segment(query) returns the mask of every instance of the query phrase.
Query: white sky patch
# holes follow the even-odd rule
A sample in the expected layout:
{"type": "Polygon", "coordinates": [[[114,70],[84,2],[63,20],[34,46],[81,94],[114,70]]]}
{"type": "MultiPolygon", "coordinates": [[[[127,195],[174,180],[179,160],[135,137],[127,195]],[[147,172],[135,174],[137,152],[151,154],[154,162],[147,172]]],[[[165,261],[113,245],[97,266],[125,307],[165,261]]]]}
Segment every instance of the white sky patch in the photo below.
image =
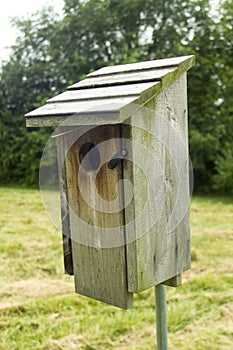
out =
{"type": "Polygon", "coordinates": [[[9,48],[15,41],[17,34],[16,28],[12,28],[11,21],[10,23],[10,18],[15,17],[26,17],[35,12],[45,7],[52,6],[57,13],[62,13],[63,4],[63,0],[8,0],[1,4],[0,17],[0,64],[2,60],[7,60],[9,56],[10,52],[9,48]]]}
{"type": "MultiPolygon", "coordinates": [[[[9,47],[14,44],[17,34],[16,28],[12,28],[10,21],[10,17],[26,17],[35,12],[41,9],[46,6],[52,6],[55,11],[62,14],[63,0],[7,0],[2,4],[0,12],[0,62],[9,58],[10,52],[9,47]]],[[[217,9],[219,0],[210,0],[212,7],[212,15],[217,15],[217,9]]]]}

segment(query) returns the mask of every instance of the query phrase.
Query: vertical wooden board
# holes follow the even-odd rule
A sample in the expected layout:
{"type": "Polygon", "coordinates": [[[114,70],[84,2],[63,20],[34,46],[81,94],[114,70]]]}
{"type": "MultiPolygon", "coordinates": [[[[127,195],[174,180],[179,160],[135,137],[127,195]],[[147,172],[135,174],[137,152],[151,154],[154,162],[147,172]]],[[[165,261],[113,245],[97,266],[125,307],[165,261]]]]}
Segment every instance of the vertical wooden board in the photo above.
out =
{"type": "MultiPolygon", "coordinates": [[[[164,172],[164,201],[158,202],[157,206],[162,208],[160,216],[146,234],[141,234],[148,223],[147,214],[135,226],[135,241],[127,244],[127,260],[135,263],[128,264],[128,284],[130,292],[138,292],[157,284],[161,283],[178,275],[190,268],[190,245],[189,222],[189,206],[183,208],[182,203],[189,203],[189,187],[187,121],[187,99],[186,74],[184,74],[147,104],[148,110],[141,111],[141,128],[133,126],[131,127],[130,136],[134,140],[142,144],[156,156],[164,172]],[[181,219],[173,228],[172,232],[167,232],[167,225],[175,207],[176,207],[175,218],[181,219]],[[155,136],[145,135],[145,130],[151,130],[155,136]],[[177,170],[174,161],[179,163],[180,174],[177,170]],[[181,153],[180,139],[185,149],[181,153]],[[177,207],[176,203],[178,197],[182,199],[177,207]],[[183,215],[179,210],[184,211],[183,215]]],[[[146,180],[142,180],[136,165],[132,164],[124,167],[124,178],[130,178],[134,186],[134,196],[133,203],[126,210],[126,222],[131,220],[139,214],[143,207],[142,199],[147,200],[145,194],[147,187],[146,180]]],[[[151,163],[150,170],[155,177],[157,173],[156,164],[151,163]]]]}
{"type": "Polygon", "coordinates": [[[123,199],[123,191],[120,186],[118,194],[117,187],[122,177],[122,161],[113,169],[108,169],[107,162],[117,153],[121,151],[120,130],[119,126],[113,126],[107,125],[93,128],[82,135],[73,133],[68,135],[66,161],[68,195],[70,218],[75,282],[75,289],[77,293],[114,305],[126,309],[132,307],[133,294],[128,292],[124,224],[124,212],[121,208],[123,199]],[[91,144],[97,146],[91,149],[95,158],[88,157],[87,150],[91,144]],[[116,237],[109,241],[105,239],[112,229],[116,237]],[[111,208],[112,203],[115,203],[116,207],[111,208]]]}
{"type": "MultiPolygon", "coordinates": [[[[65,157],[65,147],[64,136],[57,137],[57,147],[58,165],[59,179],[60,197],[61,211],[62,233],[63,245],[64,265],[65,273],[69,275],[73,275],[73,267],[72,248],[72,244],[70,230],[70,222],[68,206],[67,199],[67,192],[66,169],[66,165],[64,161],[65,157]]],[[[71,129],[64,127],[60,127],[58,133],[64,134],[71,129]]]]}
{"type": "Polygon", "coordinates": [[[177,276],[171,278],[163,282],[164,285],[175,287],[180,286],[182,283],[182,277],[181,275],[177,275],[177,276]]]}

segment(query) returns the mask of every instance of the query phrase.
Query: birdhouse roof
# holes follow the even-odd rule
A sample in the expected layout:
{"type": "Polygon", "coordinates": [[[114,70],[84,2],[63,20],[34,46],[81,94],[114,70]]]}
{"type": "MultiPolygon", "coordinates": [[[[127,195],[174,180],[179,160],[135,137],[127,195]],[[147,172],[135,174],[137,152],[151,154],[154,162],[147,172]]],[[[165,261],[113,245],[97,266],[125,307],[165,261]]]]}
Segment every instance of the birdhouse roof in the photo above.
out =
{"type": "Polygon", "coordinates": [[[56,126],[68,119],[68,125],[90,125],[115,124],[120,123],[129,117],[130,105],[143,105],[150,99],[156,96],[165,88],[194,65],[194,55],[187,56],[149,61],[136,63],[105,67],[87,75],[85,79],[72,85],[64,92],[48,100],[45,105],[26,114],[27,126],[35,127],[38,126],[56,126]]]}

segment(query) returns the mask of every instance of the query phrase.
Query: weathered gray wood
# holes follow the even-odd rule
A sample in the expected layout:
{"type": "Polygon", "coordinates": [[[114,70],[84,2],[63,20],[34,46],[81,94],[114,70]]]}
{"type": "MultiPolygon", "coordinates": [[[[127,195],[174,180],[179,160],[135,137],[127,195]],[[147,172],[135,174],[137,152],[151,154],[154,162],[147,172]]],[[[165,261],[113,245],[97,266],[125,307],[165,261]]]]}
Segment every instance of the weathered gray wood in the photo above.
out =
{"type": "Polygon", "coordinates": [[[61,103],[49,103],[26,115],[28,117],[38,116],[42,116],[71,115],[76,114],[76,115],[84,113],[94,113],[92,114],[103,112],[103,113],[110,112],[118,112],[120,108],[126,105],[135,100],[135,96],[130,97],[120,98],[110,98],[86,101],[77,101],[61,103]]]}
{"type": "Polygon", "coordinates": [[[95,124],[102,125],[119,123],[130,117],[131,113],[130,104],[144,105],[153,96],[155,97],[194,64],[194,56],[187,56],[178,58],[137,63],[130,65],[110,67],[106,67],[96,72],[91,74],[85,79],[69,87],[67,92],[59,95],[49,100],[47,104],[31,112],[26,114],[27,120],[27,126],[31,127],[60,125],[67,117],[71,117],[66,125],[88,125],[95,124]]]}
{"type": "Polygon", "coordinates": [[[106,67],[89,75],[86,79],[69,87],[69,91],[52,99],[44,106],[27,114],[27,126],[43,126],[58,125],[65,120],[64,130],[72,130],[72,133],[60,133],[62,147],[58,156],[65,159],[65,166],[59,166],[67,182],[61,186],[61,200],[63,224],[64,244],[65,255],[69,255],[69,259],[73,257],[72,265],[74,269],[76,292],[126,309],[132,306],[133,294],[155,285],[164,284],[176,286],[181,282],[179,275],[190,267],[190,246],[188,198],[189,194],[187,122],[187,99],[186,72],[194,63],[194,56],[176,58],[114,67],[106,67]],[[85,142],[99,144],[111,138],[111,145],[105,146],[100,153],[100,159],[104,157],[109,160],[122,149],[127,150],[127,159],[117,165],[115,169],[109,170],[106,165],[100,167],[94,184],[95,172],[88,170],[81,175],[81,183],[79,176],[81,167],[80,150],[85,142]],[[119,195],[116,200],[116,186],[122,178],[129,180],[134,185],[133,199],[122,209],[110,213],[98,198],[102,196],[110,208],[114,201],[120,205],[127,202],[127,189],[120,186],[119,195]],[[104,242],[109,237],[105,230],[114,230],[112,245],[105,247],[104,242]],[[171,216],[177,225],[167,232],[171,216]],[[102,125],[94,130],[88,130],[87,125],[102,125]],[[146,153],[138,149],[137,144],[142,144],[146,153]],[[89,202],[80,190],[83,185],[89,202]],[[158,168],[163,169],[162,173],[158,173],[158,168]],[[151,213],[154,223],[150,223],[151,213]],[[81,135],[83,127],[86,134],[81,135]],[[126,139],[132,140],[131,145],[126,139]],[[179,215],[184,212],[183,218],[179,215]],[[144,212],[145,206],[148,212],[144,212]],[[69,216],[66,215],[69,208],[69,216]]]}
{"type": "Polygon", "coordinates": [[[53,126],[69,126],[92,125],[96,125],[98,120],[98,125],[117,124],[121,122],[121,117],[119,111],[115,112],[97,113],[88,112],[90,113],[70,114],[58,116],[50,115],[34,117],[30,117],[26,119],[26,127],[39,127],[44,126],[42,127],[53,126]]]}
{"type": "Polygon", "coordinates": [[[171,58],[162,59],[149,61],[140,62],[136,63],[113,66],[104,67],[94,72],[89,74],[87,77],[91,77],[103,75],[113,74],[118,73],[135,71],[142,70],[153,69],[151,68],[157,69],[155,68],[169,67],[181,65],[185,64],[185,66],[183,72],[187,70],[193,66],[194,62],[194,57],[195,56],[191,55],[190,56],[186,56],[171,58]]]}
{"type": "MultiPolygon", "coordinates": [[[[149,151],[155,154],[164,172],[165,179],[164,188],[164,197],[161,202],[153,203],[152,199],[149,208],[155,211],[162,208],[159,218],[146,234],[142,235],[143,230],[148,224],[148,215],[144,215],[135,225],[131,232],[126,229],[126,237],[135,234],[135,241],[127,245],[128,275],[129,292],[138,292],[150,287],[161,283],[177,275],[190,268],[189,208],[187,207],[186,213],[174,232],[167,233],[166,229],[178,196],[177,189],[181,191],[180,195],[184,203],[189,201],[188,160],[187,116],[186,76],[185,74],[164,90],[153,100],[148,103],[148,110],[139,111],[141,123],[141,127],[132,126],[129,133],[129,126],[125,127],[130,138],[145,146],[148,150],[149,158],[149,151]],[[171,150],[175,159],[183,169],[180,180],[176,172],[176,168],[170,154],[171,150]],[[184,149],[183,156],[179,155],[180,147],[178,135],[183,139],[184,149]],[[172,133],[173,126],[177,131],[176,138],[172,133]],[[155,136],[150,135],[150,129],[155,136]],[[162,140],[159,139],[162,130],[162,140]]],[[[151,161],[150,170],[146,169],[146,158],[143,164],[144,169],[140,170],[138,165],[134,163],[124,164],[124,178],[128,178],[134,185],[134,198],[132,204],[126,208],[126,222],[130,222],[141,213],[145,204],[148,199],[147,180],[142,170],[149,174],[156,179],[158,166],[151,161]]],[[[132,156],[136,163],[137,152],[133,145],[132,156]]],[[[156,194],[156,188],[151,187],[150,195],[156,194]]],[[[134,125],[135,114],[131,119],[134,125]]],[[[182,205],[179,210],[183,210],[182,205]]]]}
{"type": "Polygon", "coordinates": [[[125,309],[132,307],[133,295],[128,292],[125,239],[124,228],[124,215],[122,210],[107,212],[102,207],[96,209],[96,205],[100,205],[100,201],[97,197],[98,195],[110,204],[114,199],[120,204],[122,200],[122,196],[117,197],[116,187],[122,176],[122,164],[120,163],[112,170],[108,169],[105,163],[98,170],[98,175],[95,181],[95,171],[88,170],[80,173],[80,153],[83,145],[88,142],[98,145],[102,142],[113,138],[107,148],[103,147],[100,153],[100,163],[104,159],[110,160],[121,148],[119,137],[119,126],[104,126],[93,129],[87,132],[83,135],[72,133],[64,135],[67,141],[66,150],[67,148],[66,161],[68,196],[69,200],[71,233],[72,241],[74,273],[75,279],[75,289],[77,293],[94,298],[125,309]],[[119,242],[118,246],[114,246],[115,242],[110,242],[110,246],[104,248],[104,245],[102,229],[108,229],[115,228],[115,235],[119,242]],[[83,193],[80,186],[85,190],[86,198],[83,197],[83,193]]]}
{"type": "Polygon", "coordinates": [[[177,287],[181,285],[182,283],[182,276],[180,275],[173,277],[168,280],[163,282],[162,284],[173,287],[177,287]]]}
{"type": "MultiPolygon", "coordinates": [[[[70,227],[69,208],[67,200],[68,193],[67,184],[67,180],[66,165],[64,161],[65,157],[64,137],[58,137],[57,140],[57,147],[58,163],[59,181],[60,193],[61,215],[62,229],[63,247],[64,263],[65,273],[69,275],[73,275],[73,266],[72,245],[70,227]]],[[[60,128],[59,132],[62,133],[68,130],[66,128],[60,128]]]]}
{"type": "MultiPolygon", "coordinates": [[[[116,124],[128,118],[131,114],[131,110],[127,111],[125,108],[128,102],[133,102],[133,105],[139,105],[144,103],[154,95],[156,95],[161,88],[160,82],[140,85],[145,88],[147,87],[143,92],[130,98],[128,96],[124,100],[125,104],[119,102],[123,100],[120,96],[113,99],[96,99],[94,105],[97,107],[90,111],[90,104],[89,100],[85,101],[81,99],[81,101],[66,101],[62,103],[62,101],[55,103],[49,103],[38,109],[27,114],[26,123],[27,127],[50,126],[59,126],[60,124],[66,122],[62,125],[91,125],[96,124],[101,125],[112,124],[116,124]],[[86,105],[87,111],[80,112],[81,107],[86,105]],[[124,106],[124,110],[121,114],[120,106],[124,106]],[[118,102],[117,109],[114,102],[118,102]],[[69,103],[74,103],[70,106],[68,106],[69,103]],[[97,108],[101,109],[97,112],[97,108]],[[75,109],[77,113],[73,113],[75,109]]],[[[75,93],[87,91],[87,95],[92,89],[86,90],[76,90],[75,93]]],[[[100,90],[103,88],[99,88],[97,89],[93,89],[93,91],[100,90]]],[[[123,93],[125,93],[124,86],[122,88],[123,93]]],[[[75,91],[68,91],[67,94],[74,92],[75,91]]],[[[57,96],[58,100],[62,94],[57,96]]]]}
{"type": "Polygon", "coordinates": [[[47,101],[47,103],[54,102],[63,102],[74,101],[85,100],[98,99],[115,97],[119,98],[127,96],[136,96],[135,99],[139,96],[141,92],[144,92],[149,89],[152,90],[152,94],[156,93],[155,86],[160,84],[153,82],[148,82],[150,83],[145,83],[125,85],[114,86],[104,87],[85,89],[81,89],[69,90],[52,98],[47,101]],[[150,89],[153,88],[155,89],[150,89]]]}
{"type": "Polygon", "coordinates": [[[109,75],[91,76],[69,87],[69,89],[84,88],[96,87],[105,86],[110,86],[112,85],[132,83],[160,81],[165,76],[169,74],[174,73],[177,69],[176,65],[175,67],[162,68],[156,69],[157,70],[152,69],[148,71],[146,70],[142,70],[138,72],[129,72],[109,75]]]}

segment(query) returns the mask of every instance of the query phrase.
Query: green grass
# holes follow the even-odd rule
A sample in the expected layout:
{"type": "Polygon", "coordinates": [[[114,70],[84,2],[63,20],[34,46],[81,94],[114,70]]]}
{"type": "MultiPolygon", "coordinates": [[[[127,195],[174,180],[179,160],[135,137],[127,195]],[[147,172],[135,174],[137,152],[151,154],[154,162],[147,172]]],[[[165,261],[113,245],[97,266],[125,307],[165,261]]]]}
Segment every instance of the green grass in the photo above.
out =
{"type": "MultiPolygon", "coordinates": [[[[61,234],[53,227],[42,206],[39,191],[13,188],[0,188],[0,210],[1,214],[0,229],[0,350],[72,350],[76,349],[95,350],[103,349],[136,350],[144,350],[155,349],[155,320],[153,288],[135,296],[135,308],[126,311],[74,294],[73,278],[63,274],[63,264],[61,234]]],[[[167,288],[169,340],[169,349],[190,350],[227,350],[232,348],[233,312],[233,280],[232,276],[233,236],[233,202],[231,197],[193,197],[191,204],[192,254],[192,269],[183,275],[183,285],[178,288],[167,288]]]]}

